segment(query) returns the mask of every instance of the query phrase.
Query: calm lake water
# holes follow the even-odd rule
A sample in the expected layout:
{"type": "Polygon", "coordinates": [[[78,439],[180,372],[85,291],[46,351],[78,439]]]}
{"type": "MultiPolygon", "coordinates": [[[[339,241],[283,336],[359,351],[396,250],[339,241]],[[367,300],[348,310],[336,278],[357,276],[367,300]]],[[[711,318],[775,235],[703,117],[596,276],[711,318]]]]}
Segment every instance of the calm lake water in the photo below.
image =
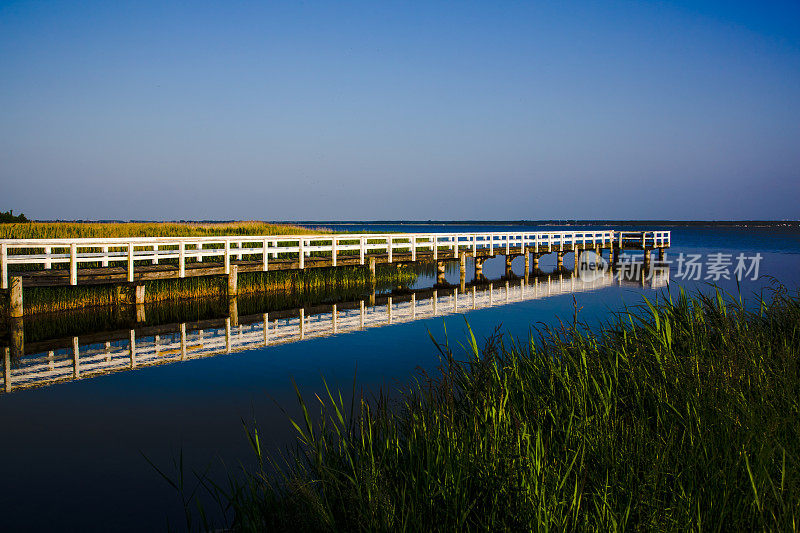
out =
{"type": "MultiPolygon", "coordinates": [[[[439,360],[427,332],[442,340],[445,330],[454,345],[465,339],[465,318],[480,339],[499,326],[506,335],[525,338],[533,325],[572,318],[574,296],[584,321],[600,321],[613,311],[682,286],[690,291],[710,289],[707,281],[678,279],[679,254],[699,254],[705,268],[712,254],[730,254],[732,274],[738,253],[750,258],[760,253],[759,279],[742,281],[740,291],[748,297],[779,280],[792,290],[800,287],[800,231],[794,228],[645,227],[649,229],[672,229],[672,247],[666,255],[672,262],[670,288],[610,283],[572,294],[568,278],[562,294],[543,295],[505,304],[505,282],[493,284],[492,307],[471,310],[468,291],[458,312],[441,316],[453,302],[451,291],[439,290],[440,316],[426,318],[424,305],[431,305],[432,275],[424,271],[409,289],[420,289],[415,299],[420,319],[316,338],[310,330],[302,341],[254,348],[218,355],[74,380],[0,395],[0,449],[5,460],[0,485],[3,530],[146,530],[183,527],[182,510],[175,493],[143,459],[142,453],[166,468],[182,449],[185,463],[194,471],[209,468],[212,476],[231,468],[251,460],[241,421],[257,420],[263,439],[277,449],[291,441],[292,432],[286,416],[296,413],[292,379],[306,395],[322,391],[322,375],[332,386],[350,390],[356,371],[359,384],[374,389],[393,389],[409,380],[419,368],[435,369],[439,360]]],[[[225,342],[224,309],[196,303],[165,314],[164,322],[203,322],[203,338],[190,326],[186,344],[196,347],[225,342]]],[[[341,301],[341,330],[358,318],[358,300],[365,299],[368,313],[384,310],[389,290],[376,295],[376,308],[369,307],[370,293],[325,294],[317,300],[307,294],[309,317],[318,317],[320,326],[328,327],[330,306],[341,301]]],[[[513,231],[513,226],[383,225],[352,224],[328,226],[338,230],[438,232],[513,231]]],[[[269,313],[275,332],[292,325],[292,313],[279,300],[269,305],[242,301],[238,312],[241,317],[269,313]]],[[[110,320],[97,318],[109,311],[98,310],[80,323],[80,336],[95,334],[99,340],[110,320]]],[[[503,257],[485,262],[484,275],[498,281],[504,273],[503,257]]],[[[393,296],[398,312],[409,304],[409,291],[395,291],[393,296]]],[[[243,329],[233,328],[231,336],[258,333],[260,325],[243,322],[243,329]]],[[[161,333],[158,342],[174,342],[181,334],[173,330],[161,333]]],[[[731,293],[738,291],[736,281],[721,279],[716,282],[731,293]]],[[[555,265],[555,255],[542,259],[540,269],[550,271],[555,265]]],[[[136,338],[143,350],[155,341],[153,335],[136,338]]],[[[448,282],[458,284],[458,269],[448,271],[448,282]]],[[[48,336],[41,326],[30,334],[42,340],[48,336]]],[[[516,274],[524,273],[521,257],[513,263],[516,274]]],[[[126,339],[113,339],[111,346],[124,346],[126,339]]],[[[72,351],[54,350],[56,359],[72,351]]],[[[554,231],[561,228],[549,226],[542,230],[554,231]]],[[[58,337],[65,336],[60,323],[58,337]]]]}

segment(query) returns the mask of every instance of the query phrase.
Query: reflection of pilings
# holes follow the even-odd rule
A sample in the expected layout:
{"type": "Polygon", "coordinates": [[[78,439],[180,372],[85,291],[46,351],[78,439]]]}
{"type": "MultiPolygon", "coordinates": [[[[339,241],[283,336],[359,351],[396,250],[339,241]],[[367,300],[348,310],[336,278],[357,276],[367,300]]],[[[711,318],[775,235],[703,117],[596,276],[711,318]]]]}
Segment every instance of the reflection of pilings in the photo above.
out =
{"type": "Polygon", "coordinates": [[[482,270],[485,259],[480,257],[474,257],[474,280],[477,282],[483,279],[483,275],[482,270]]]}
{"type": "Polygon", "coordinates": [[[4,380],[5,392],[11,392],[11,359],[10,350],[7,346],[4,349],[4,380]]]}
{"type": "Polygon", "coordinates": [[[376,292],[374,286],[371,293],[370,292],[369,300],[369,304],[370,308],[375,306],[376,298],[376,292]]]}
{"type": "Polygon", "coordinates": [[[437,261],[437,283],[442,285],[447,283],[445,274],[446,268],[446,261],[437,261]]]}
{"type": "Polygon", "coordinates": [[[304,339],[305,331],[305,310],[306,309],[302,308],[299,311],[299,335],[301,340],[304,339]]]}
{"type": "Polygon", "coordinates": [[[24,356],[24,326],[23,319],[19,317],[9,319],[10,347],[11,357],[15,360],[24,356]]]}
{"type": "Polygon", "coordinates": [[[79,339],[76,335],[72,340],[73,362],[73,376],[76,380],[80,378],[80,360],[79,339]]]}
{"type": "Polygon", "coordinates": [[[131,329],[129,339],[130,363],[130,367],[131,369],[135,368],[136,364],[136,347],[135,334],[135,330],[131,329]]]}
{"type": "Polygon", "coordinates": [[[186,324],[181,322],[180,327],[180,339],[181,347],[180,345],[181,355],[181,360],[185,360],[187,355],[187,343],[186,324]]]}
{"type": "Polygon", "coordinates": [[[225,319],[225,339],[226,353],[231,353],[231,321],[230,317],[225,319]]]}

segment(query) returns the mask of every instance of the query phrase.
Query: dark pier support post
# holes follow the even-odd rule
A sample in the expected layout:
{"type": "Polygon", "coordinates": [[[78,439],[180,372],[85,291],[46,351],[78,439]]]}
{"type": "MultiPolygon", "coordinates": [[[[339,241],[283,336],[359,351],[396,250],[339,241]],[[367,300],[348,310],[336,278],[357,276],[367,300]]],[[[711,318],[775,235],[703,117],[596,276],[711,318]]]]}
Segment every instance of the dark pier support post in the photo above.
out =
{"type": "Polygon", "coordinates": [[[476,282],[480,281],[483,277],[482,270],[485,259],[478,257],[474,257],[474,279],[476,282]]]}
{"type": "Polygon", "coordinates": [[[649,271],[651,263],[651,249],[645,247],[643,260],[642,283],[644,283],[645,274],[649,271]]]}
{"type": "Polygon", "coordinates": [[[463,292],[465,290],[466,276],[466,252],[461,252],[459,256],[460,278],[460,288],[463,292]]]}
{"type": "Polygon", "coordinates": [[[524,256],[524,277],[525,283],[527,283],[529,279],[530,265],[530,257],[531,255],[526,248],[523,250],[524,256]]]}
{"type": "Polygon", "coordinates": [[[9,304],[10,310],[9,316],[13,318],[21,318],[23,315],[23,296],[22,277],[16,276],[10,277],[9,304]]]}
{"type": "Polygon", "coordinates": [[[230,318],[231,325],[234,327],[239,327],[238,312],[238,301],[237,297],[233,296],[228,298],[228,314],[230,318]]]}
{"type": "Polygon", "coordinates": [[[573,267],[573,271],[577,272],[579,266],[580,256],[581,251],[579,249],[577,244],[575,244],[574,247],[573,267]]]}
{"type": "Polygon", "coordinates": [[[13,360],[17,360],[24,355],[24,325],[22,317],[15,317],[9,319],[10,347],[10,355],[13,360]]]}
{"type": "Polygon", "coordinates": [[[513,275],[512,264],[514,257],[515,256],[510,255],[506,255],[505,258],[505,274],[506,278],[510,278],[513,275]]]}
{"type": "Polygon", "coordinates": [[[227,289],[228,297],[234,297],[238,295],[238,265],[230,265],[229,273],[227,277],[227,289]]]}
{"type": "Polygon", "coordinates": [[[537,270],[538,272],[539,266],[539,262],[540,254],[536,253],[533,254],[532,262],[532,266],[533,270],[537,270]]]}
{"type": "Polygon", "coordinates": [[[446,265],[445,261],[437,261],[437,284],[446,284],[446,278],[445,273],[446,269],[446,265]]]}
{"type": "Polygon", "coordinates": [[[369,261],[370,281],[374,284],[376,281],[376,258],[374,257],[369,257],[369,261]]]}
{"type": "Polygon", "coordinates": [[[661,247],[659,248],[658,249],[658,260],[659,262],[663,262],[665,258],[665,248],[661,247]]]}
{"type": "Polygon", "coordinates": [[[563,260],[564,252],[562,251],[558,251],[557,254],[557,262],[556,269],[560,271],[563,267],[563,260]]]}

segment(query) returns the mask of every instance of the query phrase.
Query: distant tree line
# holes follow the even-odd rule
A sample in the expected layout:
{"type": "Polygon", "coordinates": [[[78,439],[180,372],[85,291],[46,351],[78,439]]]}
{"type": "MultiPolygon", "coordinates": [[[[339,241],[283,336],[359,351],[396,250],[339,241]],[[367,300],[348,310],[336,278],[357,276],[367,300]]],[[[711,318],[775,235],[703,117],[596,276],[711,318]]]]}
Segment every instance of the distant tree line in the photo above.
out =
{"type": "Polygon", "coordinates": [[[26,216],[22,213],[18,215],[13,215],[13,209],[5,212],[0,212],[0,223],[26,222],[30,222],[29,221],[26,216]]]}

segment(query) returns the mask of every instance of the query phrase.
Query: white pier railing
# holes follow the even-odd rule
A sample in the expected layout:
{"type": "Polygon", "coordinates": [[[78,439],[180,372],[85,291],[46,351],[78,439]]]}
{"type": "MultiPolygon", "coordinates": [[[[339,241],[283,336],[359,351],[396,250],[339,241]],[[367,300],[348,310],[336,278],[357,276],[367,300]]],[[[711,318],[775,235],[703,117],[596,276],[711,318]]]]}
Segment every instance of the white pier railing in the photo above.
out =
{"type": "Polygon", "coordinates": [[[224,267],[224,272],[229,273],[231,260],[260,262],[262,270],[267,271],[271,260],[290,259],[297,261],[299,269],[305,268],[304,260],[311,256],[329,258],[331,267],[342,257],[359,258],[359,264],[365,264],[365,258],[371,255],[387,255],[390,263],[396,253],[410,254],[413,262],[418,252],[424,252],[436,259],[440,251],[500,254],[508,254],[511,249],[524,248],[528,252],[571,250],[577,245],[584,247],[622,245],[629,245],[631,239],[638,239],[642,247],[669,247],[670,231],[619,232],[611,230],[597,231],[537,232],[427,233],[379,234],[322,234],[318,235],[128,238],[24,239],[0,239],[0,288],[8,289],[10,270],[16,265],[50,270],[55,265],[68,264],[70,285],[77,285],[79,267],[127,267],[127,281],[133,282],[136,267],[145,264],[156,264],[166,261],[177,265],[178,277],[186,277],[186,264],[212,262],[224,267]]]}

